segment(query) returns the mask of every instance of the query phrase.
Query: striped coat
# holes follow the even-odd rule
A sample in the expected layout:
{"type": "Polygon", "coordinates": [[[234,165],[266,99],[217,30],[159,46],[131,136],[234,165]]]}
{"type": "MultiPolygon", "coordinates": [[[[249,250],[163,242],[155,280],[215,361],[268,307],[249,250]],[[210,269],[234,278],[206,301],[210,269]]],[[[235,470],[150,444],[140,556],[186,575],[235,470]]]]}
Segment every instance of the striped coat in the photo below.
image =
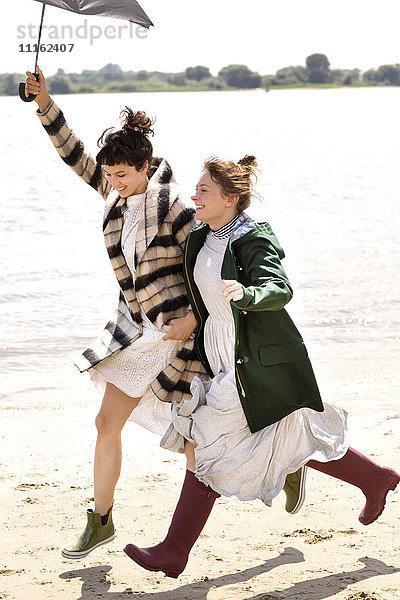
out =
{"type": "MultiPolygon", "coordinates": [[[[65,163],[105,199],[103,230],[106,248],[119,284],[120,292],[118,306],[114,316],[107,324],[102,333],[81,356],[77,364],[81,372],[87,370],[115,352],[127,346],[142,335],[141,309],[153,324],[163,331],[167,331],[167,324],[170,319],[186,316],[188,304],[182,272],[182,262],[185,240],[194,223],[194,213],[181,202],[177,185],[170,166],[165,159],[154,159],[148,174],[150,178],[143,210],[140,218],[135,250],[136,278],[135,283],[121,250],[121,238],[124,212],[128,206],[125,199],[110,193],[112,189],[100,165],[85,152],[83,144],[69,127],[62,112],[53,100],[45,112],[37,113],[54,146],[65,163]]],[[[193,349],[193,339],[184,343],[175,360],[162,371],[151,385],[154,392],[160,400],[171,402],[190,397],[190,383],[194,375],[205,378],[205,372],[193,349]]]]}

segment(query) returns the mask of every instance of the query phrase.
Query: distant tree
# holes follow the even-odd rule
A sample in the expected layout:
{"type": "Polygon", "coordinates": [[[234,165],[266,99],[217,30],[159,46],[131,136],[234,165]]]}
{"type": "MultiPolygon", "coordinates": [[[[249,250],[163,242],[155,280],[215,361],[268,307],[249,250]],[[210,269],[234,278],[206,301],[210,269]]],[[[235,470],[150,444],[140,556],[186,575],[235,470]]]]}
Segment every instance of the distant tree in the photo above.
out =
{"type": "Polygon", "coordinates": [[[178,73],[176,74],[170,75],[168,78],[168,83],[169,83],[176,86],[184,86],[188,83],[183,73],[178,73]]]}
{"type": "Polygon", "coordinates": [[[78,93],[94,93],[97,91],[95,87],[91,85],[87,84],[83,84],[79,86],[77,90],[78,93]]]}
{"type": "Polygon", "coordinates": [[[145,81],[148,80],[149,76],[149,74],[148,72],[144,70],[139,70],[141,71],[137,72],[137,79],[141,81],[145,81]]]}
{"type": "Polygon", "coordinates": [[[369,84],[376,85],[383,84],[383,74],[377,70],[373,69],[370,69],[363,73],[363,80],[367,82],[369,84]]]}
{"type": "Polygon", "coordinates": [[[360,69],[345,69],[344,74],[343,85],[356,85],[361,82],[361,73],[360,69]]]}
{"type": "Polygon", "coordinates": [[[212,90],[220,90],[224,87],[222,82],[216,78],[212,77],[208,79],[209,80],[202,82],[206,84],[207,88],[211,89],[212,90]]]}
{"type": "Polygon", "coordinates": [[[360,69],[334,69],[330,71],[331,77],[331,81],[336,84],[341,85],[355,85],[361,82],[360,69]]]}
{"type": "Polygon", "coordinates": [[[382,65],[378,68],[378,72],[381,76],[384,82],[390,85],[399,86],[400,84],[400,64],[390,64],[388,65],[382,65]]]}
{"type": "Polygon", "coordinates": [[[393,65],[382,65],[377,69],[370,69],[363,73],[363,80],[370,85],[389,85],[400,86],[400,64],[395,64],[393,65]]]}
{"type": "Polygon", "coordinates": [[[308,72],[306,68],[302,66],[290,66],[278,70],[274,76],[273,76],[270,84],[279,85],[293,85],[301,83],[308,83],[308,72]]]}
{"type": "Polygon", "coordinates": [[[81,74],[73,73],[69,73],[68,75],[68,79],[70,83],[75,84],[80,84],[84,82],[86,83],[86,77],[81,74]]]}
{"type": "Polygon", "coordinates": [[[137,87],[133,82],[124,82],[118,85],[121,92],[132,92],[136,91],[137,87]]]}
{"type": "Polygon", "coordinates": [[[106,79],[110,81],[118,80],[122,80],[123,72],[120,66],[116,64],[112,64],[110,63],[106,65],[101,69],[100,68],[99,74],[103,76],[106,79]]]}
{"type": "Polygon", "coordinates": [[[186,68],[185,73],[187,79],[196,80],[196,81],[200,81],[211,76],[211,74],[208,68],[204,66],[198,65],[200,66],[186,68]]]}
{"type": "Polygon", "coordinates": [[[57,76],[57,75],[49,79],[49,92],[55,94],[67,94],[72,93],[72,89],[68,80],[65,76],[57,76]]]}
{"type": "Polygon", "coordinates": [[[58,68],[56,74],[57,75],[62,76],[60,75],[65,75],[65,72],[63,68],[58,68]]]}
{"type": "Polygon", "coordinates": [[[17,95],[18,93],[18,85],[16,81],[15,76],[14,74],[8,74],[5,79],[4,84],[4,93],[8,95],[17,95]]]}
{"type": "Polygon", "coordinates": [[[356,85],[360,83],[361,81],[361,73],[360,69],[355,68],[355,69],[348,70],[344,70],[343,86],[344,85],[356,85]]]}
{"type": "Polygon", "coordinates": [[[268,92],[269,90],[271,85],[275,85],[275,77],[272,75],[266,75],[262,77],[262,85],[268,92]]]}
{"type": "Polygon", "coordinates": [[[137,89],[134,83],[130,82],[117,82],[115,83],[111,83],[105,88],[109,91],[114,92],[133,92],[137,89]]]}
{"type": "Polygon", "coordinates": [[[261,78],[259,74],[250,70],[246,65],[230,65],[221,69],[218,75],[221,79],[225,81],[228,86],[238,88],[256,88],[261,86],[261,78]]]}
{"type": "Polygon", "coordinates": [[[316,54],[311,55],[306,58],[306,65],[308,72],[308,79],[310,83],[326,83],[331,81],[331,76],[329,68],[330,64],[328,58],[324,54],[320,54],[316,53],[316,54]]]}

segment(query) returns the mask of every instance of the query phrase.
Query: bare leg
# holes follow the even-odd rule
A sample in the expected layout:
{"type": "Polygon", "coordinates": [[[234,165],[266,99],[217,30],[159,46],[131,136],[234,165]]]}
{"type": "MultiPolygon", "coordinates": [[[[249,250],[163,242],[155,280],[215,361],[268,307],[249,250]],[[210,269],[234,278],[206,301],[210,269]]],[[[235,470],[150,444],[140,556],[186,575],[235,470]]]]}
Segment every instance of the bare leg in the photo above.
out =
{"type": "Polygon", "coordinates": [[[112,505],[115,487],[119,478],[122,458],[121,437],[121,431],[130,414],[139,402],[141,398],[131,398],[112,384],[107,383],[105,392],[100,410],[96,418],[96,425],[98,432],[94,461],[94,486],[95,512],[101,515],[105,515],[112,505]]]}
{"type": "Polygon", "coordinates": [[[185,453],[187,462],[186,465],[187,470],[193,473],[194,473],[196,469],[195,456],[194,450],[195,446],[186,440],[185,443],[185,453]]]}

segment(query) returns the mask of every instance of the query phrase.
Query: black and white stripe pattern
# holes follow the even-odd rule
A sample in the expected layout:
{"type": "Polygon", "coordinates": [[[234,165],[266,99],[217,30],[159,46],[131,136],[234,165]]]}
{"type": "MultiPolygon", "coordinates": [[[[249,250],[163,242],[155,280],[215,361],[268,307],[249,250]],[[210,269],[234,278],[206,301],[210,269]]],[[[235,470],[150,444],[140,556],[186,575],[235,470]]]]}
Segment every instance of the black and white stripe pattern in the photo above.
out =
{"type": "MultiPolygon", "coordinates": [[[[67,124],[63,114],[53,101],[44,113],[38,113],[40,119],[62,159],[87,183],[105,199],[103,230],[107,251],[120,287],[119,303],[114,317],[109,321],[100,337],[82,354],[77,363],[79,370],[85,371],[116,351],[130,344],[142,334],[142,324],[141,309],[160,330],[167,331],[168,320],[184,316],[187,312],[188,304],[182,271],[183,250],[186,238],[194,223],[194,211],[186,207],[180,199],[179,190],[168,162],[163,159],[154,159],[149,172],[150,179],[146,195],[144,210],[140,218],[136,241],[136,279],[135,284],[122,252],[121,241],[124,211],[127,207],[126,200],[120,197],[110,196],[111,186],[96,161],[86,152],[82,143],[67,124]]],[[[151,386],[158,397],[165,401],[178,401],[190,396],[190,384],[194,374],[205,378],[205,373],[193,350],[193,340],[189,339],[183,346],[176,359],[161,372],[151,386]]]]}
{"type": "Polygon", "coordinates": [[[239,214],[233,218],[233,219],[223,226],[217,230],[213,231],[212,232],[212,236],[218,239],[222,239],[230,237],[231,233],[235,227],[236,224],[239,218],[239,214]]]}

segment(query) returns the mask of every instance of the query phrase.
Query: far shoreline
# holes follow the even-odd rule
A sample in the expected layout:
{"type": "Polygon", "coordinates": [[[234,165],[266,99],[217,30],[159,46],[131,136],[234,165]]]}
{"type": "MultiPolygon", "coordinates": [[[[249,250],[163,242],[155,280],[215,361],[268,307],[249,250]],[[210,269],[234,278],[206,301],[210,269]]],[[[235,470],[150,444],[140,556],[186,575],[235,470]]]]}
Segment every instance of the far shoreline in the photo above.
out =
{"type": "MultiPolygon", "coordinates": [[[[278,90],[311,90],[318,89],[322,90],[333,89],[388,89],[395,86],[381,85],[350,85],[328,84],[317,84],[299,85],[294,84],[290,85],[272,85],[267,87],[249,88],[235,88],[213,89],[206,87],[202,88],[196,87],[182,87],[178,88],[174,87],[168,88],[142,88],[130,91],[114,90],[82,91],[80,90],[62,94],[67,96],[82,95],[113,94],[131,94],[154,93],[166,93],[205,92],[256,92],[263,91],[267,93],[278,90]]],[[[19,94],[7,94],[0,91],[0,97],[17,97],[19,94]]],[[[61,94],[52,94],[56,96],[61,94]]]]}

